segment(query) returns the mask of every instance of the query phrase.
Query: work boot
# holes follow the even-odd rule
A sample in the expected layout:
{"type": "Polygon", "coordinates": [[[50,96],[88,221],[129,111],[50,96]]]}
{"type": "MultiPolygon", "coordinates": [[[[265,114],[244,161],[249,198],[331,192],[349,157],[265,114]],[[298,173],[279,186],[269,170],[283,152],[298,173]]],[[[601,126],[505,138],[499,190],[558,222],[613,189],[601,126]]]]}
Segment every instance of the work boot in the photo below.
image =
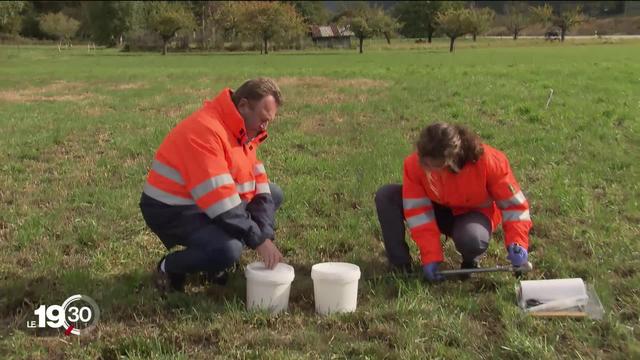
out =
{"type": "Polygon", "coordinates": [[[166,259],[165,255],[158,263],[154,275],[154,281],[156,286],[162,293],[173,292],[184,292],[186,278],[186,274],[166,272],[161,270],[161,263],[166,259]]]}
{"type": "MultiPolygon", "coordinates": [[[[479,268],[478,261],[474,260],[470,260],[472,261],[462,261],[460,268],[461,269],[475,269],[479,268]]],[[[458,276],[458,280],[463,281],[468,280],[471,276],[471,274],[461,274],[459,275],[458,276]]]]}
{"type": "Polygon", "coordinates": [[[224,270],[223,271],[215,272],[207,272],[206,275],[206,282],[210,284],[215,284],[219,285],[224,286],[226,285],[228,281],[229,275],[228,271],[224,270]]]}
{"type": "Polygon", "coordinates": [[[216,284],[221,286],[225,286],[228,282],[230,275],[237,272],[241,267],[239,262],[235,262],[233,265],[223,270],[215,272],[208,272],[204,273],[204,278],[206,283],[211,284],[216,284]]]}

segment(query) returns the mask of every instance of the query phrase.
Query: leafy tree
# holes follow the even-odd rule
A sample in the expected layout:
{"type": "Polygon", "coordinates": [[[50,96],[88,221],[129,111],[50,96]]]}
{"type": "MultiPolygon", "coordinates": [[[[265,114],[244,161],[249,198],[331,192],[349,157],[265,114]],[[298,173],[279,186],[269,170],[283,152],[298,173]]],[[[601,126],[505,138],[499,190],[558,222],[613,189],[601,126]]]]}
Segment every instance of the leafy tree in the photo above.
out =
{"type": "Polygon", "coordinates": [[[582,6],[573,6],[558,10],[554,10],[554,8],[548,4],[545,5],[531,8],[531,10],[534,15],[535,19],[543,23],[559,28],[561,33],[561,41],[564,41],[567,32],[576,25],[585,21],[586,17],[582,12],[582,6]]]}
{"type": "Polygon", "coordinates": [[[215,16],[218,9],[222,6],[223,2],[219,1],[190,1],[192,11],[196,17],[199,30],[199,39],[201,48],[206,49],[208,48],[210,39],[215,39],[216,33],[216,27],[215,16]]]}
{"type": "Polygon", "coordinates": [[[469,17],[470,33],[472,34],[474,43],[476,41],[477,35],[480,35],[486,32],[493,23],[495,18],[495,12],[489,8],[472,8],[469,13],[470,19],[469,17]]]}
{"type": "Polygon", "coordinates": [[[26,1],[2,1],[0,4],[0,33],[6,33],[15,34],[19,32],[22,24],[22,18],[21,13],[26,9],[27,3],[26,1]]]}
{"type": "Polygon", "coordinates": [[[104,45],[112,46],[116,45],[118,38],[131,28],[133,3],[126,1],[89,1],[83,3],[83,11],[87,20],[87,27],[93,41],[99,44],[104,45]]]}
{"type": "Polygon", "coordinates": [[[513,39],[517,40],[519,34],[523,30],[529,26],[531,22],[526,6],[521,2],[511,2],[507,4],[505,14],[506,16],[505,21],[505,25],[508,30],[513,34],[513,39]]]}
{"type": "Polygon", "coordinates": [[[235,1],[225,1],[219,6],[214,15],[214,19],[218,25],[224,32],[227,38],[231,40],[235,40],[240,30],[243,17],[243,12],[245,8],[243,3],[235,1]]]}
{"type": "Polygon", "coordinates": [[[388,16],[385,12],[378,8],[375,13],[374,20],[377,24],[376,25],[384,36],[388,44],[391,44],[391,37],[395,35],[400,27],[400,24],[392,17],[388,16]]]}
{"type": "Polygon", "coordinates": [[[450,38],[450,52],[454,52],[454,43],[457,38],[466,34],[471,31],[470,19],[471,15],[470,16],[471,11],[468,9],[456,7],[451,7],[438,14],[437,18],[439,31],[441,32],[450,38]]]}
{"type": "Polygon", "coordinates": [[[302,16],[305,24],[312,25],[322,25],[326,24],[329,20],[330,16],[324,4],[320,1],[284,1],[285,3],[289,3],[293,5],[298,13],[302,16]]]}
{"type": "Polygon", "coordinates": [[[366,18],[362,16],[355,16],[349,18],[344,23],[350,30],[354,32],[355,36],[359,39],[359,52],[363,54],[363,42],[365,38],[369,38],[376,34],[375,30],[371,28],[367,22],[366,18]]]}
{"type": "Polygon", "coordinates": [[[436,19],[438,14],[443,9],[444,1],[400,1],[394,9],[394,14],[398,19],[401,24],[400,33],[406,37],[421,37],[426,36],[428,43],[432,43],[432,38],[437,28],[437,23],[436,19]]]}
{"type": "Polygon", "coordinates": [[[268,49],[269,41],[277,37],[290,37],[297,34],[302,34],[304,30],[303,19],[291,4],[279,2],[269,2],[258,1],[254,2],[242,2],[240,5],[242,9],[240,27],[245,33],[261,40],[264,54],[268,54],[268,49]]]}
{"type": "Polygon", "coordinates": [[[388,16],[382,9],[370,7],[367,2],[357,2],[350,7],[344,10],[338,15],[338,20],[341,25],[346,27],[353,32],[359,41],[359,52],[363,54],[363,45],[364,39],[371,38],[378,35],[385,35],[387,38],[398,26],[396,21],[388,16]]]}
{"type": "MultiPolygon", "coordinates": [[[[81,38],[89,34],[86,29],[88,22],[84,16],[82,8],[84,2],[80,1],[19,1],[26,4],[21,12],[21,27],[19,31],[21,36],[42,39],[52,39],[56,37],[46,33],[40,28],[40,18],[44,15],[51,13],[62,13],[68,17],[80,21],[80,26],[73,38],[81,38]]],[[[16,3],[16,1],[0,1],[0,8],[7,3],[16,3]]]]}
{"type": "Polygon", "coordinates": [[[366,12],[372,9],[368,2],[364,1],[343,1],[337,3],[336,9],[333,17],[330,21],[331,23],[335,23],[345,18],[352,17],[356,16],[357,14],[366,12]]]}
{"type": "Polygon", "coordinates": [[[56,38],[59,42],[58,50],[60,51],[63,41],[67,42],[68,45],[71,45],[71,39],[77,32],[80,26],[80,22],[63,14],[63,12],[51,13],[40,16],[39,25],[42,31],[56,38]]]}
{"type": "Polygon", "coordinates": [[[168,44],[175,35],[178,30],[183,29],[195,28],[195,20],[192,13],[181,3],[171,2],[161,2],[147,3],[151,6],[150,8],[148,22],[149,29],[159,34],[163,41],[163,46],[162,55],[166,55],[168,44]]]}

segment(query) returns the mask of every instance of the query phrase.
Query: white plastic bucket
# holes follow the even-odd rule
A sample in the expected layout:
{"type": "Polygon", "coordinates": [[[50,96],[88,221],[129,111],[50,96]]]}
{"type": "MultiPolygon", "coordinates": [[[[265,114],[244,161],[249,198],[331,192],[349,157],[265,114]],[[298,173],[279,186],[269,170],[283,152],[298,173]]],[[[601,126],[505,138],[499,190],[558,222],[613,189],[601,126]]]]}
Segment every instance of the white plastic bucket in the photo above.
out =
{"type": "Polygon", "coordinates": [[[295,276],[293,267],[284,263],[280,263],[272,270],[266,268],[263,262],[255,262],[248,265],[245,270],[245,275],[247,279],[246,290],[247,299],[246,303],[247,309],[262,309],[270,311],[273,315],[287,310],[291,284],[295,276]]]}
{"type": "Polygon", "coordinates": [[[356,265],[348,263],[334,262],[316,264],[312,266],[311,275],[313,280],[314,288],[315,307],[318,314],[325,315],[338,312],[355,312],[357,305],[358,282],[361,275],[360,268],[356,265]]]}

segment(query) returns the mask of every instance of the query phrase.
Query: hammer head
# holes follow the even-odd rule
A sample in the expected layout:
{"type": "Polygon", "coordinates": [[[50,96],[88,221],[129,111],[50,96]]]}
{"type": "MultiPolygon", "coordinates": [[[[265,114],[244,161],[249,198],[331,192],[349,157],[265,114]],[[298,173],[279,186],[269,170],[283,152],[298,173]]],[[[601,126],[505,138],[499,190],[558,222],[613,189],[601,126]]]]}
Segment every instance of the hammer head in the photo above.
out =
{"type": "Polygon", "coordinates": [[[531,271],[533,268],[531,262],[527,262],[527,263],[519,267],[512,267],[513,271],[517,272],[521,272],[523,273],[531,271]]]}

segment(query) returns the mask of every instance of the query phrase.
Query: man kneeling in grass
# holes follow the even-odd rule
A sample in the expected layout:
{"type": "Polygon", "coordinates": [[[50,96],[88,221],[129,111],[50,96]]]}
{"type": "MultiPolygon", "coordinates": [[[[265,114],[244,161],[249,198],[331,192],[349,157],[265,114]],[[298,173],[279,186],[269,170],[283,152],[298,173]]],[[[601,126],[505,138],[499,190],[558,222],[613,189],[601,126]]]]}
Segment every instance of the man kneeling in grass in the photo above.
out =
{"type": "Polygon", "coordinates": [[[257,147],[267,138],[267,126],[275,117],[282,100],[280,89],[271,79],[260,78],[246,81],[234,92],[227,88],[177,125],[166,137],[156,152],[140,201],[142,214],[149,228],[157,235],[168,250],[179,244],[186,248],[166,255],[157,263],[155,284],[163,291],[184,291],[186,273],[205,272],[216,282],[225,283],[227,270],[238,261],[244,246],[257,250],[268,268],[274,268],[283,258],[274,241],[274,214],[283,200],[282,189],[268,181],[264,166],[256,157],[257,147]]]}

